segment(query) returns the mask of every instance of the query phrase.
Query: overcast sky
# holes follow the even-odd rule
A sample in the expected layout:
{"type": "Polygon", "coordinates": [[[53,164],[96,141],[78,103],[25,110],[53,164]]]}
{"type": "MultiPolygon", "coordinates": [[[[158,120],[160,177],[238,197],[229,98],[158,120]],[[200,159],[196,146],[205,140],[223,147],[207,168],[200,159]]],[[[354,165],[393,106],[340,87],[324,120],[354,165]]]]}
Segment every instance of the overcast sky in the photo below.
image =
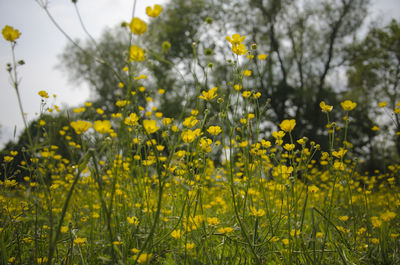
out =
{"type": "MultiPolygon", "coordinates": [[[[69,84],[66,74],[55,68],[59,61],[57,57],[68,42],[49,20],[45,13],[34,0],[0,0],[0,26],[1,30],[5,25],[10,25],[20,30],[22,34],[18,42],[16,49],[17,60],[22,59],[27,63],[19,69],[19,75],[22,79],[20,90],[25,111],[28,115],[28,121],[35,118],[40,106],[40,97],[36,94],[41,89],[57,95],[56,104],[60,106],[66,105],[75,106],[89,100],[89,92],[86,86],[77,87],[69,84]]],[[[132,0],[78,0],[78,5],[82,16],[89,31],[96,39],[105,27],[113,27],[124,21],[130,21],[132,10],[132,0]]],[[[6,67],[6,63],[11,61],[11,53],[10,44],[1,37],[0,44],[0,86],[1,90],[0,103],[0,123],[1,127],[0,148],[10,139],[14,139],[13,133],[15,126],[18,133],[23,127],[22,119],[19,112],[16,95],[10,83],[6,67]]],[[[67,33],[74,38],[86,38],[78,22],[71,0],[50,0],[49,10],[67,33]]],[[[371,10],[370,19],[380,18],[382,24],[386,24],[392,18],[400,19],[400,0],[371,0],[374,6],[371,10]]],[[[146,6],[157,4],[165,5],[168,0],[137,0],[136,15],[147,20],[144,10],[146,6]]]]}

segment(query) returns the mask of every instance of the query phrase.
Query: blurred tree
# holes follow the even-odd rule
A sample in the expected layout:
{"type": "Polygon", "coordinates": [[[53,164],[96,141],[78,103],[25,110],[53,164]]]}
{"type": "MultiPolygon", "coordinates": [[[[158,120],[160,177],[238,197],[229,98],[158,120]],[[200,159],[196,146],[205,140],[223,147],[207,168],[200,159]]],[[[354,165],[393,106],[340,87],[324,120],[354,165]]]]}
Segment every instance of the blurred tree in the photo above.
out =
{"type": "MultiPolygon", "coordinates": [[[[356,95],[360,105],[366,106],[363,115],[369,119],[380,117],[382,122],[380,125],[382,133],[389,133],[388,128],[392,129],[389,135],[394,135],[393,141],[396,147],[397,159],[400,155],[400,137],[394,133],[400,131],[400,124],[399,115],[394,113],[395,108],[400,100],[400,25],[396,20],[392,20],[391,23],[383,28],[376,27],[372,27],[364,38],[360,41],[354,42],[347,50],[349,61],[349,68],[347,72],[348,79],[349,93],[356,95]],[[387,106],[380,109],[377,108],[379,102],[386,102],[387,106]]],[[[378,133],[373,132],[366,127],[367,134],[369,138],[370,154],[371,163],[376,160],[375,153],[384,154],[392,158],[394,153],[390,151],[388,144],[390,141],[385,137],[386,145],[376,146],[372,140],[378,133]]]]}
{"type": "MultiPolygon", "coordinates": [[[[23,131],[16,142],[9,141],[0,153],[0,162],[2,165],[4,170],[1,175],[1,181],[5,178],[14,179],[21,183],[26,175],[32,177],[29,165],[31,163],[30,158],[35,157],[40,158],[41,156],[38,150],[43,150],[44,146],[50,150],[52,145],[58,147],[55,153],[72,162],[77,155],[72,153],[70,148],[68,148],[68,141],[63,139],[59,132],[65,126],[69,126],[69,118],[62,114],[54,115],[42,114],[39,119],[30,122],[29,127],[23,131]],[[4,162],[4,156],[10,156],[10,151],[17,151],[18,153],[11,162],[7,163],[4,162]],[[27,131],[28,129],[33,140],[33,148],[30,144],[27,131]],[[40,125],[40,120],[44,121],[46,125],[40,125]],[[36,150],[36,152],[33,156],[31,150],[36,150]]],[[[70,140],[79,143],[81,139],[74,134],[70,134],[70,140]]],[[[51,176],[47,176],[49,181],[51,176]]]]}
{"type": "MultiPolygon", "coordinates": [[[[146,49],[147,61],[132,65],[133,73],[140,74],[145,73],[149,78],[132,86],[146,85],[145,96],[150,96],[159,103],[160,110],[166,116],[175,117],[184,112],[184,105],[189,102],[198,104],[197,98],[192,96],[202,90],[218,85],[218,96],[228,99],[233,92],[232,83],[243,82],[247,89],[262,93],[260,105],[271,99],[266,118],[269,122],[264,124],[264,133],[276,129],[276,125],[286,118],[295,118],[298,123],[293,134],[297,137],[306,136],[322,145],[327,151],[326,130],[326,120],[318,104],[323,100],[328,104],[335,106],[335,111],[331,113],[332,119],[339,122],[344,114],[340,107],[340,100],[351,99],[358,102],[364,94],[353,86],[351,81],[346,85],[346,78],[343,74],[349,64],[353,68],[357,53],[351,56],[347,52],[367,15],[369,0],[330,0],[326,1],[276,0],[223,1],[199,0],[172,0],[165,5],[161,16],[150,20],[148,31],[143,37],[130,39],[129,29],[116,29],[106,31],[96,46],[89,40],[83,48],[105,61],[109,61],[111,65],[119,75],[125,78],[122,68],[127,65],[128,43],[135,43],[146,49]],[[258,43],[254,61],[247,65],[253,72],[253,78],[249,80],[234,80],[232,66],[236,61],[241,68],[247,63],[245,56],[238,59],[231,54],[229,43],[225,41],[225,37],[234,33],[239,33],[246,36],[246,45],[249,50],[252,43],[258,43]],[[261,53],[269,54],[267,61],[259,61],[256,55],[261,53]],[[159,96],[156,91],[161,88],[165,90],[165,95],[159,96]],[[166,41],[171,45],[167,50],[164,45],[166,41]],[[213,68],[207,67],[209,63],[213,64],[213,68]]],[[[118,80],[108,67],[95,61],[73,46],[68,46],[63,54],[61,63],[75,81],[88,81],[95,96],[94,106],[103,106],[107,114],[117,111],[115,104],[123,90],[118,88],[118,80]]],[[[350,140],[359,154],[372,151],[364,147],[376,134],[370,130],[375,114],[370,111],[368,106],[360,103],[352,115],[359,115],[351,125],[352,136],[350,140]]],[[[145,107],[147,102],[143,99],[140,104],[145,107]]],[[[219,106],[209,105],[211,111],[219,106]]],[[[205,106],[190,104],[200,109],[205,106]]]]}

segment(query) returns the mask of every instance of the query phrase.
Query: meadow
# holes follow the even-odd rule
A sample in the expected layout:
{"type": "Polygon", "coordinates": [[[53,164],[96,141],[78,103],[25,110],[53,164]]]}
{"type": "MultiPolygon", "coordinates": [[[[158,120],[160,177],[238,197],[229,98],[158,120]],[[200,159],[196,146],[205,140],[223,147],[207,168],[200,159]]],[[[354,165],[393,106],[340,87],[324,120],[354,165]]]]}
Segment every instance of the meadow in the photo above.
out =
{"type": "MultiPolygon", "coordinates": [[[[51,96],[45,91],[37,91],[42,99],[41,116],[31,128],[20,110],[26,126],[27,145],[22,151],[12,150],[3,155],[0,186],[0,259],[3,264],[400,264],[400,208],[399,187],[400,163],[388,165],[384,171],[361,172],[348,135],[352,129],[353,111],[358,107],[357,103],[347,99],[334,106],[321,100],[320,111],[326,116],[325,145],[293,133],[297,123],[295,119],[283,119],[272,133],[264,131],[265,113],[270,104],[259,105],[260,92],[252,90],[249,80],[258,78],[247,66],[253,61],[267,62],[268,56],[260,52],[256,56],[257,45],[246,42],[246,36],[234,34],[223,40],[232,53],[232,79],[225,87],[191,88],[196,93],[180,116],[167,117],[157,109],[158,99],[168,96],[162,88],[151,91],[141,83],[149,77],[132,66],[146,61],[146,49],[135,44],[130,46],[127,62],[117,86],[125,92],[114,102],[119,111],[109,115],[89,102],[71,112],[68,122],[62,125],[56,114],[63,111],[52,103],[51,96]],[[98,113],[103,119],[74,119],[81,113],[98,113]],[[342,120],[332,120],[330,116],[334,112],[341,113],[342,120]],[[233,91],[229,97],[224,97],[223,88],[233,91]],[[139,103],[144,100],[151,103],[144,107],[139,103]],[[16,157],[23,157],[19,163],[15,164],[16,157]],[[23,179],[15,177],[23,172],[23,179]]],[[[19,98],[18,68],[23,65],[14,59],[20,32],[11,26],[5,26],[2,31],[4,41],[10,42],[13,60],[8,69],[19,98]]],[[[126,27],[139,38],[148,29],[144,21],[136,16],[126,27]]],[[[149,17],[162,16],[162,8],[157,5],[146,10],[149,17]]],[[[382,101],[377,108],[385,108],[394,115],[400,115],[400,101],[392,110],[382,101]]],[[[169,48],[166,42],[163,49],[169,48]]]]}

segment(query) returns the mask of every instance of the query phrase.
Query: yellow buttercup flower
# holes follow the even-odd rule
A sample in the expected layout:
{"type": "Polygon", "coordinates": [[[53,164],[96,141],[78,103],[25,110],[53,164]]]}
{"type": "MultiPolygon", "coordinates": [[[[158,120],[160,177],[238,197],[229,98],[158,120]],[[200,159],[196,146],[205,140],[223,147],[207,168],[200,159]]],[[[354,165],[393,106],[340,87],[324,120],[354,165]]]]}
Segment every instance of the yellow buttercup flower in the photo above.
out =
{"type": "Polygon", "coordinates": [[[192,116],[185,118],[185,119],[183,123],[183,127],[184,126],[188,128],[191,128],[195,126],[198,122],[199,121],[195,118],[197,117],[192,116]]]}
{"type": "Polygon", "coordinates": [[[80,135],[81,134],[87,131],[92,125],[91,123],[86,121],[78,120],[79,121],[74,121],[70,123],[71,127],[75,130],[76,134],[80,135]]]}
{"type": "Polygon", "coordinates": [[[144,50],[140,48],[140,47],[136,45],[132,45],[130,48],[130,61],[143,62],[146,58],[144,50]]]}
{"type": "Polygon", "coordinates": [[[222,132],[222,130],[220,126],[210,126],[207,130],[207,132],[211,134],[212,135],[216,136],[222,132]]]}
{"type": "Polygon", "coordinates": [[[293,144],[285,144],[283,147],[284,149],[288,151],[292,151],[295,147],[295,145],[293,144]]]}
{"type": "Polygon", "coordinates": [[[150,134],[151,134],[157,131],[158,129],[159,131],[159,127],[157,125],[155,120],[143,120],[143,126],[147,133],[150,134]]]}
{"type": "Polygon", "coordinates": [[[195,131],[190,130],[186,130],[184,131],[183,131],[181,135],[182,139],[185,143],[191,143],[195,140],[197,136],[195,132],[195,131]]]}
{"type": "Polygon", "coordinates": [[[139,221],[137,217],[135,216],[129,217],[128,215],[127,220],[129,224],[139,225],[137,224],[139,224],[139,221]]]}
{"type": "Polygon", "coordinates": [[[111,130],[111,124],[109,120],[103,120],[105,121],[97,120],[94,122],[94,126],[93,126],[96,131],[102,134],[109,133],[111,130]]]}
{"type": "Polygon", "coordinates": [[[244,91],[243,90],[242,95],[244,98],[249,98],[250,97],[252,92],[250,91],[244,91]]]}
{"type": "Polygon", "coordinates": [[[42,90],[43,91],[39,91],[38,94],[40,97],[45,98],[49,98],[49,96],[47,92],[42,90]]]}
{"type": "Polygon", "coordinates": [[[137,114],[135,113],[131,113],[126,119],[125,117],[124,123],[129,126],[139,125],[138,124],[139,118],[137,114]]]}
{"type": "Polygon", "coordinates": [[[147,24],[142,20],[140,18],[134,17],[130,23],[129,26],[131,30],[132,33],[137,35],[141,35],[147,31],[147,24]]]}
{"type": "Polygon", "coordinates": [[[83,245],[87,243],[87,238],[82,238],[76,237],[78,238],[74,239],[74,245],[83,245]]]}
{"type": "Polygon", "coordinates": [[[344,157],[344,156],[347,152],[348,151],[342,148],[341,148],[337,151],[333,151],[332,154],[333,156],[340,159],[340,158],[344,157]]]}
{"type": "Polygon", "coordinates": [[[160,15],[160,14],[163,10],[161,6],[157,4],[153,6],[153,8],[149,6],[146,7],[146,14],[150,17],[156,17],[160,15]]]}
{"type": "Polygon", "coordinates": [[[283,131],[287,132],[291,132],[294,128],[296,124],[296,121],[293,119],[289,120],[285,120],[281,122],[280,127],[283,131]]]}
{"type": "Polygon", "coordinates": [[[244,44],[241,44],[237,45],[233,45],[232,48],[232,52],[238,55],[242,55],[246,54],[248,50],[247,49],[244,44]]]}
{"type": "Polygon", "coordinates": [[[263,60],[267,59],[267,56],[269,55],[265,54],[261,54],[257,56],[258,61],[259,60],[263,60]]]}
{"type": "Polygon", "coordinates": [[[320,104],[320,107],[323,112],[328,112],[332,111],[333,107],[333,106],[325,104],[325,103],[323,100],[320,104]]]}
{"type": "Polygon", "coordinates": [[[202,95],[199,96],[199,98],[206,100],[210,100],[216,97],[217,97],[216,91],[219,89],[217,87],[213,87],[213,88],[206,92],[207,91],[202,91],[202,95]]]}
{"type": "Polygon", "coordinates": [[[378,131],[380,128],[376,125],[375,125],[370,129],[373,131],[378,131]]]}
{"type": "Polygon", "coordinates": [[[256,217],[261,217],[265,215],[267,213],[262,209],[258,209],[258,210],[254,207],[250,207],[251,214],[256,217]]]}
{"type": "Polygon", "coordinates": [[[174,230],[171,232],[171,236],[175,239],[179,239],[183,234],[183,233],[182,231],[178,229],[179,230],[174,230]]]}
{"type": "Polygon", "coordinates": [[[18,30],[19,29],[15,29],[11,26],[7,25],[2,29],[2,34],[5,40],[12,42],[13,42],[17,39],[18,39],[21,34],[18,30]]]}
{"type": "Polygon", "coordinates": [[[252,71],[250,70],[244,70],[243,72],[243,76],[250,76],[252,73],[252,71]]]}
{"type": "Polygon", "coordinates": [[[222,227],[217,230],[217,231],[222,234],[226,234],[231,233],[234,229],[230,227],[222,227]]]}
{"type": "Polygon", "coordinates": [[[232,45],[232,52],[233,52],[238,55],[242,55],[247,53],[248,50],[246,48],[244,44],[241,43],[245,40],[245,36],[240,36],[240,34],[233,34],[231,39],[230,35],[226,37],[226,40],[230,42],[232,45]]]}
{"type": "Polygon", "coordinates": [[[346,111],[350,111],[354,109],[357,105],[357,103],[355,102],[350,101],[352,100],[344,100],[346,101],[342,102],[341,103],[342,108],[346,111]]]}
{"type": "Polygon", "coordinates": [[[233,33],[232,38],[229,36],[226,37],[226,40],[230,42],[234,47],[234,45],[238,45],[240,44],[244,41],[245,37],[246,36],[240,36],[240,34],[234,34],[233,33]]]}
{"type": "Polygon", "coordinates": [[[378,105],[380,108],[383,108],[387,106],[387,102],[385,101],[383,102],[379,102],[378,105]]]}
{"type": "MultiPolygon", "coordinates": [[[[151,259],[152,255],[153,254],[150,254],[142,253],[137,260],[138,263],[141,264],[145,264],[151,259]]],[[[137,257],[137,255],[134,255],[135,260],[137,257]]]]}

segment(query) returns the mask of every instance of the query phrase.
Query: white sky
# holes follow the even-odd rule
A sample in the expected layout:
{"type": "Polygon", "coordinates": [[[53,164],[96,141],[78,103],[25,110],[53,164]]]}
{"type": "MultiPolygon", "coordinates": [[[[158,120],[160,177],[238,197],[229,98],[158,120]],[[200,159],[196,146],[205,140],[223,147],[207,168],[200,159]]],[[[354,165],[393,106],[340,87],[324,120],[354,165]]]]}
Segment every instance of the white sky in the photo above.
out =
{"type": "MultiPolygon", "coordinates": [[[[56,104],[60,106],[64,105],[75,106],[89,100],[89,92],[86,86],[75,87],[68,83],[67,75],[54,67],[59,63],[58,56],[66,45],[67,41],[51,22],[44,12],[34,0],[0,0],[0,26],[1,30],[5,25],[10,25],[20,30],[22,34],[18,42],[16,49],[17,60],[22,59],[27,63],[19,69],[19,76],[23,78],[20,87],[20,91],[25,112],[28,113],[28,120],[35,119],[35,113],[39,111],[40,103],[40,97],[36,94],[41,89],[57,95],[56,104]]],[[[118,25],[123,21],[130,21],[132,9],[133,0],[78,0],[78,5],[82,16],[88,30],[95,38],[99,37],[104,28],[118,25]]],[[[14,127],[19,133],[23,126],[15,93],[10,83],[5,64],[11,61],[11,53],[10,44],[1,37],[0,42],[0,87],[1,91],[0,104],[0,123],[1,127],[0,148],[2,148],[4,143],[11,139],[17,140],[13,137],[14,127]]],[[[50,0],[49,10],[63,28],[71,37],[85,39],[86,37],[79,24],[71,0],[50,0]]],[[[370,19],[380,18],[384,25],[392,18],[400,19],[400,0],[371,0],[372,4],[370,19]]],[[[157,4],[164,5],[168,0],[137,0],[136,15],[147,20],[144,10],[146,6],[157,4]]]]}

